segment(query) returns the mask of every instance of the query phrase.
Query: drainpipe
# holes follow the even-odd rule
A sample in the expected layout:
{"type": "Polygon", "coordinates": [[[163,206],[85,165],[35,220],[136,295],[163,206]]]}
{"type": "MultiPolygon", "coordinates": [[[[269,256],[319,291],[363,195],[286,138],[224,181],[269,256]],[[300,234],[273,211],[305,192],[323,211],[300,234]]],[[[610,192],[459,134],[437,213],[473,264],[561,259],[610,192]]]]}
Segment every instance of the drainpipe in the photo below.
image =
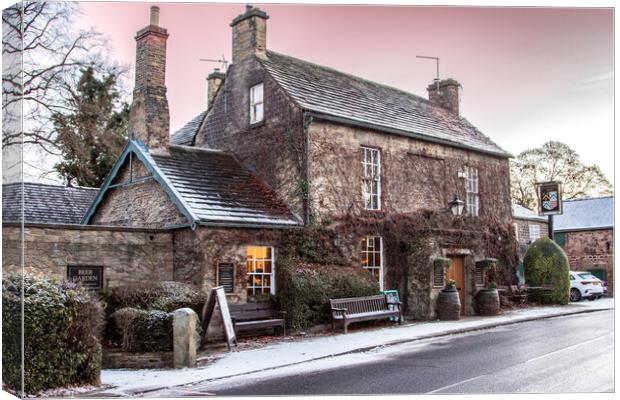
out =
{"type": "Polygon", "coordinates": [[[309,226],[311,222],[310,192],[310,148],[310,132],[309,130],[314,118],[307,112],[303,112],[303,127],[305,135],[305,151],[304,168],[306,185],[305,204],[305,225],[309,226]]]}

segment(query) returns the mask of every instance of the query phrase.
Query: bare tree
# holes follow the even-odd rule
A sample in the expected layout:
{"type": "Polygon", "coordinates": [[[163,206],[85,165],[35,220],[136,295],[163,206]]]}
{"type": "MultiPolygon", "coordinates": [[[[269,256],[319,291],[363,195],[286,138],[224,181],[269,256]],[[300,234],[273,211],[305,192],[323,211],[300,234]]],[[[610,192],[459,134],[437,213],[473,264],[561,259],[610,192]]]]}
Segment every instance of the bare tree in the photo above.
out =
{"type": "Polygon", "coordinates": [[[79,11],[77,3],[44,1],[23,1],[3,10],[3,59],[6,65],[3,71],[3,126],[3,153],[15,146],[24,146],[24,149],[38,149],[55,156],[59,155],[59,151],[51,115],[68,112],[67,99],[72,98],[66,89],[74,87],[81,74],[79,70],[90,67],[99,72],[119,74],[125,72],[126,68],[108,61],[106,40],[102,35],[91,30],[85,31],[75,31],[73,22],[79,11]],[[23,112],[23,125],[16,122],[22,118],[23,112]]]}
{"type": "Polygon", "coordinates": [[[530,209],[536,209],[538,202],[535,186],[537,182],[552,181],[562,181],[563,200],[610,195],[613,194],[613,188],[597,165],[585,165],[580,162],[578,154],[566,144],[555,141],[549,141],[539,148],[531,149],[522,152],[511,161],[511,193],[512,201],[530,209]]]}

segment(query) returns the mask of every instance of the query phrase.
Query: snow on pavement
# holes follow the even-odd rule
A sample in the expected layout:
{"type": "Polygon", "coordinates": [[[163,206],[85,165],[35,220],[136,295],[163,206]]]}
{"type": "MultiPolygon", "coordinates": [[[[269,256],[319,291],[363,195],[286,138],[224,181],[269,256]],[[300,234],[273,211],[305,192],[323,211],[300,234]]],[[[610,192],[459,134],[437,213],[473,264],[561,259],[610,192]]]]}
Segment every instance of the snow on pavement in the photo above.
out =
{"type": "Polygon", "coordinates": [[[384,328],[351,332],[346,335],[339,333],[334,335],[309,338],[298,341],[274,343],[261,348],[226,353],[208,365],[195,369],[139,370],[102,370],[101,377],[102,383],[116,386],[105,393],[127,394],[163,388],[273,369],[359,350],[382,346],[434,336],[455,333],[464,330],[488,327],[503,323],[525,321],[541,317],[559,314],[568,314],[588,310],[614,308],[614,299],[605,298],[594,301],[584,301],[563,306],[530,308],[508,311],[494,317],[465,317],[457,321],[437,321],[423,322],[400,326],[389,325],[384,328]]]}

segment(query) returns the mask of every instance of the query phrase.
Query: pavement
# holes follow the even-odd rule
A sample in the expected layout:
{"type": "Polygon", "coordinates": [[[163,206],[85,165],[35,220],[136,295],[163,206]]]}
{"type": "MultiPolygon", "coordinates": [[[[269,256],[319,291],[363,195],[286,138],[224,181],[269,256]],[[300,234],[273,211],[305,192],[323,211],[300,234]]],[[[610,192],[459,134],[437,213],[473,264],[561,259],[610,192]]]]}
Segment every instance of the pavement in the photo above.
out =
{"type": "Polygon", "coordinates": [[[87,393],[80,393],[79,397],[103,397],[145,395],[166,389],[181,388],[186,385],[201,383],[292,366],[323,359],[404,343],[491,328],[533,320],[605,310],[614,308],[614,298],[604,298],[593,301],[582,301],[564,306],[534,307],[504,311],[499,316],[485,317],[475,316],[462,318],[457,321],[440,321],[416,322],[400,326],[390,324],[380,328],[366,328],[350,332],[346,335],[339,332],[329,335],[271,342],[259,348],[239,349],[214,355],[205,365],[197,368],[187,369],[102,370],[101,379],[105,388],[87,393]]]}

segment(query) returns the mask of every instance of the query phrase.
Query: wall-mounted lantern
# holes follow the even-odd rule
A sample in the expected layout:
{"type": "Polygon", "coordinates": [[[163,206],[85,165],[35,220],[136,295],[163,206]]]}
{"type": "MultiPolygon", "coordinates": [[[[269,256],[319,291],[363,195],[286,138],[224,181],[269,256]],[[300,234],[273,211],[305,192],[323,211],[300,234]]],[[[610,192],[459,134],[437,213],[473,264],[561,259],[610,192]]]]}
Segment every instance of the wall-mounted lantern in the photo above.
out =
{"type": "Polygon", "coordinates": [[[457,195],[455,193],[454,199],[448,203],[448,207],[454,216],[458,216],[462,215],[465,206],[465,202],[464,201],[459,199],[457,195]]]}

